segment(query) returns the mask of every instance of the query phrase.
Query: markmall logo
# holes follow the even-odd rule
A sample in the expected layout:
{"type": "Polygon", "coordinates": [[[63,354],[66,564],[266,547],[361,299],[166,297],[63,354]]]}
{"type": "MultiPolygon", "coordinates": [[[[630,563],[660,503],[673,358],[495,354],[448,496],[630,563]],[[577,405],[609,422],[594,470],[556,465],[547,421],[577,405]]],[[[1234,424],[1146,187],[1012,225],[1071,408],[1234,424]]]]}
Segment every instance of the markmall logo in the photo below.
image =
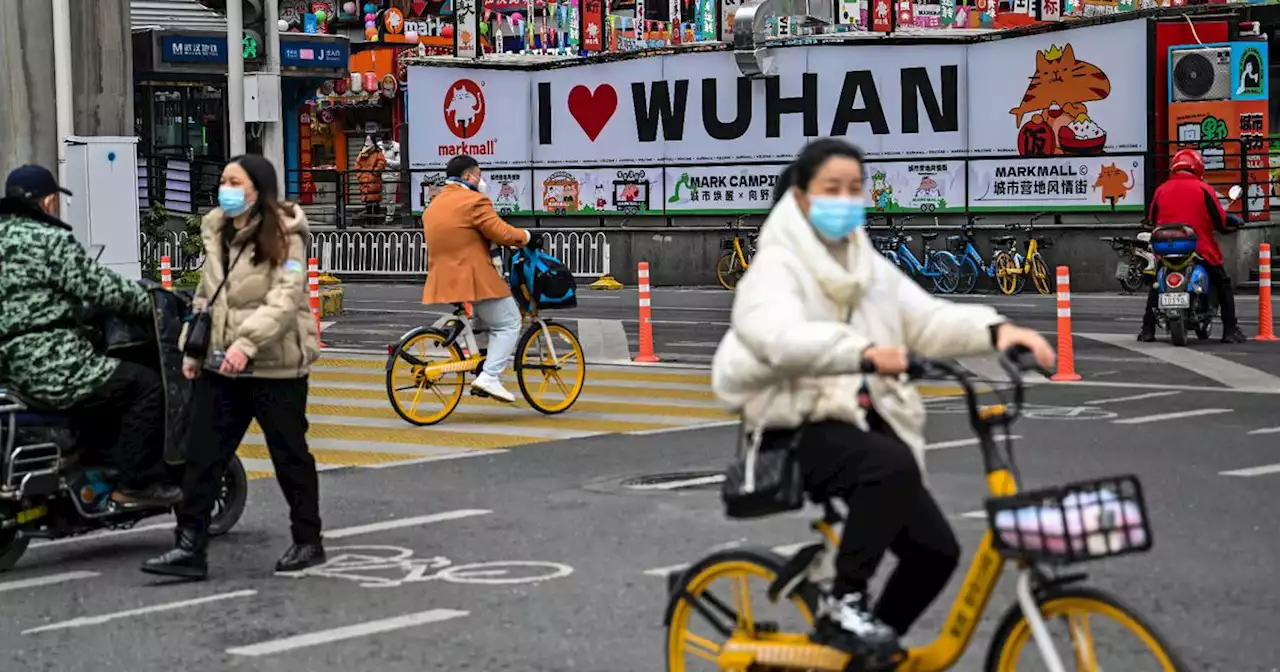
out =
{"type": "Polygon", "coordinates": [[[482,128],[486,115],[486,104],[484,95],[480,87],[475,81],[468,79],[460,79],[448,87],[443,104],[444,119],[451,133],[460,139],[464,140],[475,136],[482,128]]]}

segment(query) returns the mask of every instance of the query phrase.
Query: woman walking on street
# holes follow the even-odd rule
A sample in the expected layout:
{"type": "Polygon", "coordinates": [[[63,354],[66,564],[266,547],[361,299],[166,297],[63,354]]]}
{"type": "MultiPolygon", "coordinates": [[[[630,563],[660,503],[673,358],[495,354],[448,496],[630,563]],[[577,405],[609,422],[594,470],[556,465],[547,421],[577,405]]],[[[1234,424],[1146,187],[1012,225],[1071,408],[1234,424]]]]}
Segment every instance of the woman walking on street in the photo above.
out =
{"type": "Polygon", "coordinates": [[[202,229],[205,259],[195,301],[195,311],[207,311],[208,339],[199,338],[200,316],[194,313],[183,332],[184,375],[196,384],[182,502],[177,507],[176,548],[145,563],[143,572],[204,580],[207,575],[207,533],[220,476],[238,448],[252,420],[258,420],[290,512],[293,544],[276,565],[276,571],[295,571],[324,562],[316,466],[308,448],[306,410],[309,369],[319,355],[317,326],[306,301],[306,259],[310,231],[300,206],[278,201],[276,170],[267,159],[253,155],[234,158],[223,170],[218,207],[204,218],[202,229]]]}

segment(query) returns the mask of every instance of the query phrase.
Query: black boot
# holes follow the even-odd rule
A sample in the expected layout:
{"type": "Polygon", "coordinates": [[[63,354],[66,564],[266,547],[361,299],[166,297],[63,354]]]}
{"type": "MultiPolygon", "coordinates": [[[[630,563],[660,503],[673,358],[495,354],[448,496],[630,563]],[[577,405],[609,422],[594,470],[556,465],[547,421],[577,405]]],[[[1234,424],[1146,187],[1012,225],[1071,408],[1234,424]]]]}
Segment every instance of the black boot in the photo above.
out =
{"type": "Polygon", "coordinates": [[[176,542],[175,548],[158,557],[145,561],[140,571],[151,574],[184,578],[195,580],[203,580],[207,578],[208,572],[206,549],[206,538],[192,529],[180,528],[175,532],[176,542]]]}
{"type": "Polygon", "coordinates": [[[1140,342],[1154,342],[1156,339],[1155,331],[1154,327],[1151,328],[1143,327],[1138,336],[1137,340],[1140,342]]]}
{"type": "Polygon", "coordinates": [[[1235,344],[1246,343],[1250,339],[1237,327],[1225,331],[1224,334],[1220,341],[1224,343],[1235,344]]]}
{"type": "Polygon", "coordinates": [[[326,562],[326,556],[323,546],[319,543],[309,543],[307,544],[295,544],[289,548],[277,563],[275,568],[277,572],[297,572],[326,562]]]}

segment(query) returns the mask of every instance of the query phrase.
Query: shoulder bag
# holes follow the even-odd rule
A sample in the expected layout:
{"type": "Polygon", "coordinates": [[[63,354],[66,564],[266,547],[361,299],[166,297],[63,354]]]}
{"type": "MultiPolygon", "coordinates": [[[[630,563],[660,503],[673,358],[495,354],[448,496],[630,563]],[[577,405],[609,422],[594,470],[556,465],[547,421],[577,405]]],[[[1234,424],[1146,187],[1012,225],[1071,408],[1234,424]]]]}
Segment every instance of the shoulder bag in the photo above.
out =
{"type": "Polygon", "coordinates": [[[211,313],[218,297],[223,290],[230,276],[230,271],[238,262],[248,246],[244,245],[231,263],[227,265],[225,261],[230,251],[229,242],[224,239],[223,253],[224,267],[224,277],[207,304],[203,310],[190,313],[185,320],[187,324],[187,337],[183,349],[184,355],[196,359],[204,359],[208,354],[211,342],[212,322],[211,313]]]}
{"type": "Polygon", "coordinates": [[[747,430],[744,422],[738,438],[738,455],[726,471],[721,493],[727,517],[739,519],[757,518],[801,509],[805,502],[804,481],[796,452],[803,435],[807,420],[788,434],[765,443],[763,426],[747,430]]]}

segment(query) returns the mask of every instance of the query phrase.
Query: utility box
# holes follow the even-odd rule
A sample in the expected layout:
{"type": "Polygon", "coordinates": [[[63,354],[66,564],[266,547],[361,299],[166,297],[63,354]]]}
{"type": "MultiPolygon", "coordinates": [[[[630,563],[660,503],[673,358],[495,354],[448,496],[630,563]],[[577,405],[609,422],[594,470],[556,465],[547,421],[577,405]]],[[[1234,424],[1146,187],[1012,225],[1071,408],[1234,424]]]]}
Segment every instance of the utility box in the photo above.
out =
{"type": "Polygon", "coordinates": [[[99,261],[124,277],[136,280],[141,279],[139,206],[137,164],[137,137],[88,137],[68,136],[65,140],[67,158],[65,188],[73,192],[62,218],[72,226],[74,235],[88,249],[99,245],[103,247],[99,261]]]}
{"type": "Polygon", "coordinates": [[[278,74],[256,74],[246,74],[244,80],[244,90],[245,123],[280,123],[280,106],[281,80],[278,74]]]}

